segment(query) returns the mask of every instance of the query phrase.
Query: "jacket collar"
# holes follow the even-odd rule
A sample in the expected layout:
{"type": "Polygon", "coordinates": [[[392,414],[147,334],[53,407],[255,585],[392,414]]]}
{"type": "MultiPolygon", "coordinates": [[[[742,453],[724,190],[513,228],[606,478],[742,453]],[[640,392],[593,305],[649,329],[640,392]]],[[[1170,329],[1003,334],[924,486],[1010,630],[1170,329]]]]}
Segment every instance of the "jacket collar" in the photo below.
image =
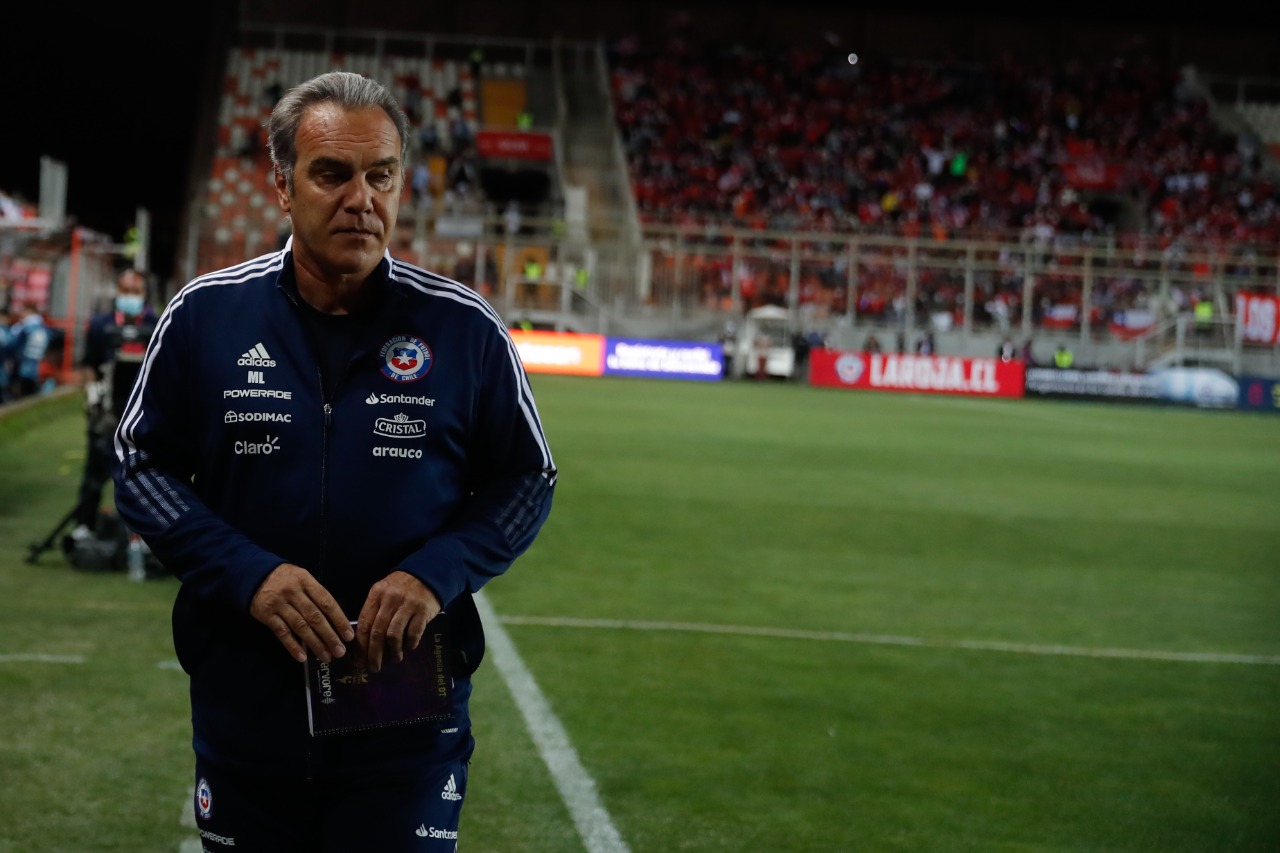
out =
{"type": "MultiPolygon", "coordinates": [[[[299,305],[303,302],[298,288],[292,248],[294,238],[290,234],[282,250],[283,262],[275,284],[296,304],[299,305]]],[[[391,256],[389,250],[384,250],[384,256],[371,274],[371,286],[383,288],[386,292],[386,296],[390,297],[399,292],[390,276],[391,256]]],[[[380,300],[384,305],[387,300],[380,300]]]]}

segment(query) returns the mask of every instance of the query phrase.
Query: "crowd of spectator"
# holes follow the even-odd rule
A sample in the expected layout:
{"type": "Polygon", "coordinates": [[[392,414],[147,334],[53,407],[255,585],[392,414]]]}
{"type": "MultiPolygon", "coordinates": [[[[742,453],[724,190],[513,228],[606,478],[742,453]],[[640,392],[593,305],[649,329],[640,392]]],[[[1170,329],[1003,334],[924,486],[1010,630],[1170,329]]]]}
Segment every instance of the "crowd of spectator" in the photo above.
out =
{"type": "MultiPolygon", "coordinates": [[[[0,404],[35,394],[41,389],[44,376],[44,359],[50,348],[52,336],[36,301],[15,291],[8,277],[12,271],[9,250],[6,246],[0,253],[0,404]]],[[[38,208],[18,195],[0,191],[0,219],[12,223],[24,220],[35,220],[38,216],[38,208]]]]}
{"type": "MultiPolygon", "coordinates": [[[[762,230],[998,239],[1036,248],[1034,294],[1024,306],[1028,256],[1008,251],[978,277],[971,311],[976,320],[1007,328],[1029,310],[1037,324],[1078,312],[1087,298],[1091,323],[1118,328],[1144,325],[1157,309],[1180,310],[1209,295],[1174,290],[1167,306],[1155,306],[1147,272],[1193,245],[1255,246],[1280,244],[1280,194],[1264,170],[1260,143],[1219,129],[1192,78],[1141,53],[1100,62],[1027,63],[1000,56],[984,66],[855,58],[825,42],[811,49],[763,49],[692,42],[677,35],[656,48],[623,38],[609,48],[611,84],[640,217],[648,223],[716,224],[762,230]],[[1098,270],[1088,297],[1082,293],[1078,247],[1105,241],[1128,248],[1124,269],[1098,270]]],[[[899,257],[864,258],[855,295],[857,313],[900,323],[906,314],[959,318],[964,311],[962,273],[921,265],[913,305],[906,304],[899,257]]],[[[839,262],[803,273],[801,303],[822,299],[833,312],[847,310],[846,271],[839,262]]],[[[761,268],[746,276],[743,296],[748,305],[787,300],[787,275],[761,268]]],[[[709,302],[725,299],[724,269],[704,280],[709,302]]]]}
{"type": "Polygon", "coordinates": [[[29,301],[19,301],[12,308],[0,312],[0,404],[35,395],[41,391],[45,377],[44,362],[50,347],[52,334],[36,304],[29,301]]]}
{"type": "MultiPolygon", "coordinates": [[[[855,313],[897,325],[911,317],[974,321],[1007,330],[1028,313],[1037,326],[1087,320],[1097,328],[1138,328],[1162,311],[1186,311],[1210,297],[1209,279],[1251,274],[1250,258],[1280,243],[1280,194],[1264,170],[1259,141],[1220,130],[1190,77],[1140,52],[1100,62],[1030,63],[997,56],[984,65],[859,58],[823,40],[806,49],[715,44],[676,36],[656,46],[625,37],[607,45],[613,104],[631,170],[632,187],[641,219],[649,223],[714,223],[764,231],[840,235],[886,233],[900,236],[994,238],[1002,241],[998,257],[982,259],[967,305],[963,270],[917,257],[911,294],[904,285],[903,258],[896,248],[863,247],[851,275],[844,242],[830,242],[831,261],[800,267],[800,302],[833,314],[855,313]],[[1194,245],[1234,245],[1234,262],[1202,273],[1206,287],[1154,292],[1152,273],[1194,245]],[[1085,289],[1080,248],[1103,240],[1127,248],[1123,262],[1106,269],[1093,266],[1085,289]]],[[[426,223],[483,207],[474,125],[464,116],[459,84],[443,92],[449,122],[433,121],[417,76],[397,80],[415,130],[406,202],[426,223]]],[[[746,308],[792,299],[792,259],[781,251],[776,258],[685,257],[683,275],[698,275],[697,296],[708,306],[725,307],[735,284],[746,308]]],[[[258,173],[267,165],[261,136],[248,136],[236,152],[258,173]]],[[[261,89],[262,108],[268,110],[284,89],[272,82],[261,89]]],[[[0,214],[12,215],[17,205],[0,193],[0,214]]]]}
{"type": "Polygon", "coordinates": [[[676,37],[653,49],[626,38],[613,43],[609,52],[613,93],[641,216],[649,221],[730,220],[763,228],[842,229],[888,225],[905,234],[1030,232],[1043,240],[1059,234],[1094,235],[1129,231],[1176,240],[1280,242],[1280,196],[1262,172],[1259,142],[1221,131],[1184,74],[1142,54],[1102,62],[1026,63],[998,57],[985,67],[878,60],[851,62],[847,53],[829,48],[775,50],[697,43],[676,37]],[[1122,221],[1125,209],[1136,212],[1136,221],[1122,221]]]}

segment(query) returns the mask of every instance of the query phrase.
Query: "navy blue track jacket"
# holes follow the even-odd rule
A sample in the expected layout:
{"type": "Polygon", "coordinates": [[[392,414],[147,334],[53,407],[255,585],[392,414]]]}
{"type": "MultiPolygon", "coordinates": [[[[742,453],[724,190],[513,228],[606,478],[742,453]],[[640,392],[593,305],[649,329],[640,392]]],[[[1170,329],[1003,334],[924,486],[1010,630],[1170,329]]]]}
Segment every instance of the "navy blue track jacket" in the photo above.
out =
{"type": "Polygon", "coordinates": [[[173,609],[174,642],[179,661],[190,677],[195,752],[226,766],[310,775],[419,761],[438,752],[441,727],[425,724],[315,739],[308,734],[303,671],[266,627],[248,615],[251,600],[265,577],[283,561],[305,567],[334,595],[349,618],[356,618],[372,585],[396,569],[412,573],[434,591],[450,618],[460,685],[456,726],[467,732],[468,678],[483,650],[483,633],[470,595],[503,571],[529,546],[549,514],[557,474],[523,366],[502,320],[481,296],[466,286],[385,255],[374,276],[387,293],[329,398],[293,279],[291,242],[281,251],[194,279],[175,296],[161,316],[116,433],[115,498],[122,518],[182,582],[173,609]]]}

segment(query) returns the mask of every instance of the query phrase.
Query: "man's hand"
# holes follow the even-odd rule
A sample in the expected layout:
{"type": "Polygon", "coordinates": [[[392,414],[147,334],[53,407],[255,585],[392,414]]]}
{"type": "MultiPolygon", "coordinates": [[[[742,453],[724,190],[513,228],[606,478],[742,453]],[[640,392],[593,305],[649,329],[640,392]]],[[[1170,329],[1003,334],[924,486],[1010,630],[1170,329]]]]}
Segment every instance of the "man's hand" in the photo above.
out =
{"type": "Polygon", "coordinates": [[[358,619],[357,642],[365,655],[369,669],[375,672],[381,670],[385,655],[398,662],[402,660],[405,652],[417,648],[428,624],[441,611],[441,605],[433,592],[414,576],[402,571],[396,571],[372,586],[358,619]]]}
{"type": "Polygon", "coordinates": [[[262,583],[251,602],[250,615],[271,629],[291,656],[300,662],[305,662],[308,649],[325,663],[346,653],[345,643],[354,639],[354,633],[347,618],[335,599],[307,570],[289,563],[281,563],[262,583]]]}

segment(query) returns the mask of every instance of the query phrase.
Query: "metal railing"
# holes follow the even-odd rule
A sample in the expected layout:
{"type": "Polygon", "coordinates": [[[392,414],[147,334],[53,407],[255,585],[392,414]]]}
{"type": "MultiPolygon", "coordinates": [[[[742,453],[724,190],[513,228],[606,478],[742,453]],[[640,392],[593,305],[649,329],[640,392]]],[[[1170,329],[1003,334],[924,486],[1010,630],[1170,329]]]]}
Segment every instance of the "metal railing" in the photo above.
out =
{"type": "Polygon", "coordinates": [[[502,312],[534,312],[545,326],[590,331],[633,328],[668,336],[711,335],[755,305],[778,304],[790,310],[795,327],[830,331],[841,327],[878,326],[915,330],[929,328],[960,336],[1053,334],[1077,339],[1079,343],[1118,341],[1127,343],[1191,310],[1194,301],[1211,300],[1216,318],[1230,319],[1236,291],[1280,292],[1280,249],[1239,244],[1160,247],[1142,242],[1029,241],[1022,238],[942,239],[873,234],[766,232],[728,228],[644,226],[639,246],[631,246],[625,222],[593,221],[590,246],[571,246],[558,234],[556,218],[527,220],[521,234],[505,234],[495,213],[476,226],[479,236],[468,240],[430,239],[424,252],[404,246],[406,258],[471,283],[471,257],[493,258],[494,272],[476,285],[502,312]],[[523,257],[536,256],[543,271],[537,283],[522,281],[523,257]],[[584,257],[593,260],[588,276],[577,275],[584,257]]]}

